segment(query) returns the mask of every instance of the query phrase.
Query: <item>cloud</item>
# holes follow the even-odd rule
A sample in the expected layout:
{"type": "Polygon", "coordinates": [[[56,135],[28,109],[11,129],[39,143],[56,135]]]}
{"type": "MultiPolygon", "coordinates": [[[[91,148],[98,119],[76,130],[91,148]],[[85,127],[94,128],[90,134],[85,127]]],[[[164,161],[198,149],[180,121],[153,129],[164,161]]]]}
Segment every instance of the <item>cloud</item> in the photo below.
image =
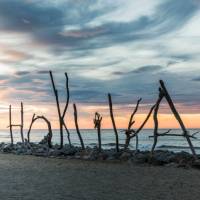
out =
{"type": "MultiPolygon", "coordinates": [[[[60,100],[64,103],[66,97],[64,72],[69,72],[71,100],[80,103],[98,103],[107,104],[107,93],[112,92],[115,103],[131,103],[136,101],[139,97],[143,97],[145,103],[151,103],[155,101],[157,94],[158,80],[162,78],[166,81],[174,99],[180,102],[185,102],[198,91],[197,81],[194,76],[198,71],[197,64],[200,51],[198,38],[187,38],[178,34],[180,30],[190,23],[199,12],[199,7],[195,1],[191,0],[176,1],[172,0],[156,1],[146,1],[144,13],[141,1],[137,0],[137,5],[141,7],[134,16],[128,14],[132,9],[136,11],[137,7],[132,7],[134,1],[127,1],[126,6],[122,0],[116,1],[87,0],[83,1],[49,1],[1,0],[0,5],[0,32],[3,38],[0,42],[4,44],[4,52],[11,57],[7,60],[2,56],[6,54],[0,51],[0,69],[8,69],[9,73],[1,71],[0,80],[1,88],[15,88],[10,96],[12,100],[22,98],[26,101],[54,102],[54,96],[49,76],[49,70],[54,71],[56,86],[59,90],[60,100]],[[124,11],[123,16],[117,16],[112,13],[120,13],[122,4],[124,11]]],[[[196,95],[195,100],[199,100],[200,96],[196,95]]]]}
{"type": "Polygon", "coordinates": [[[141,16],[134,20],[126,22],[112,22],[99,25],[88,26],[88,23],[95,20],[98,16],[103,15],[108,12],[114,7],[116,9],[114,5],[108,8],[104,6],[96,7],[96,9],[91,9],[92,5],[99,2],[89,0],[82,2],[74,3],[71,1],[66,1],[59,7],[52,4],[40,4],[32,2],[28,3],[26,1],[10,0],[4,0],[0,2],[0,18],[3,19],[0,28],[1,29],[9,31],[24,32],[28,32],[35,40],[51,45],[55,48],[54,45],[62,47],[69,47],[73,49],[87,49],[100,48],[118,43],[120,43],[137,40],[141,40],[159,37],[164,34],[171,32],[183,26],[194,14],[198,7],[195,3],[196,2],[187,0],[179,1],[168,0],[158,6],[155,11],[151,16],[141,16]],[[69,26],[75,27],[70,30],[64,30],[69,26]]]}
{"type": "Polygon", "coordinates": [[[143,73],[154,72],[162,69],[163,67],[159,65],[148,65],[150,66],[146,65],[148,66],[143,66],[138,68],[138,69],[132,71],[132,73],[143,73]]]}

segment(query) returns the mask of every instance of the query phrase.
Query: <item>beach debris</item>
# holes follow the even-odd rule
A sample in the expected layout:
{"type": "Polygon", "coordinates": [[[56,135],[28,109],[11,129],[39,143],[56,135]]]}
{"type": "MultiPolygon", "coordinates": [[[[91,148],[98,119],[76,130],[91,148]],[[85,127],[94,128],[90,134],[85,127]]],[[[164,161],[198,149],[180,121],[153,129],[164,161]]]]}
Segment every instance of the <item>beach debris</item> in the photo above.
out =
{"type": "Polygon", "coordinates": [[[109,105],[110,115],[113,127],[113,128],[115,135],[116,147],[116,151],[119,152],[119,144],[118,131],[117,130],[115,121],[113,113],[112,98],[110,93],[108,93],[108,97],[109,105]]]}
{"type": "Polygon", "coordinates": [[[82,150],[86,149],[85,148],[85,146],[80,132],[78,122],[78,116],[77,111],[76,104],[73,104],[74,112],[74,118],[76,130],[81,144],[82,150]]]}
{"type": "Polygon", "coordinates": [[[23,106],[23,102],[21,102],[21,124],[12,124],[12,107],[10,104],[9,109],[9,126],[7,128],[11,129],[10,130],[11,143],[13,146],[13,127],[18,127],[20,128],[21,140],[24,145],[24,135],[23,131],[24,125],[24,115],[23,106]]]}
{"type": "Polygon", "coordinates": [[[192,136],[194,139],[194,135],[190,135],[185,126],[170,96],[167,90],[163,81],[161,80],[158,82],[160,83],[159,92],[159,96],[155,107],[153,116],[154,122],[154,141],[151,152],[153,155],[154,150],[156,146],[157,142],[159,136],[168,136],[166,135],[175,136],[181,136],[185,137],[188,143],[192,153],[195,158],[197,159],[197,156],[194,148],[192,143],[190,139],[192,136]],[[165,98],[166,99],[171,110],[179,124],[183,132],[183,133],[179,135],[167,134],[171,131],[169,130],[164,133],[158,133],[158,120],[157,113],[158,115],[159,106],[163,98],[165,98]]]}
{"type": "Polygon", "coordinates": [[[94,123],[94,128],[97,129],[98,139],[98,148],[101,153],[101,147],[102,149],[101,144],[101,125],[102,119],[101,115],[97,112],[95,113],[95,117],[93,121],[94,123]]]}
{"type": "Polygon", "coordinates": [[[50,70],[50,76],[56,100],[57,109],[59,117],[60,133],[60,145],[56,144],[53,145],[51,141],[53,135],[51,123],[46,117],[33,114],[29,129],[27,133],[27,140],[24,136],[24,110],[22,101],[21,103],[21,124],[12,124],[12,105],[9,106],[9,123],[11,143],[10,144],[0,143],[0,152],[17,154],[42,156],[51,157],[61,157],[89,160],[109,160],[128,161],[136,163],[146,163],[156,165],[167,165],[175,162],[180,167],[184,167],[193,166],[200,169],[200,156],[197,156],[190,138],[197,139],[196,135],[200,132],[199,131],[192,134],[189,134],[165,86],[164,82],[160,80],[159,94],[156,103],[150,108],[149,112],[143,122],[137,129],[132,127],[135,123],[134,118],[138,110],[141,99],[138,100],[136,106],[130,116],[127,129],[123,130],[126,136],[125,144],[119,144],[118,132],[113,112],[113,107],[111,94],[108,92],[108,99],[110,115],[115,136],[115,142],[108,145],[114,144],[115,148],[107,149],[102,149],[101,138],[101,130],[102,116],[97,112],[96,112],[93,120],[95,129],[97,129],[98,139],[98,146],[93,148],[85,146],[79,127],[77,108],[75,103],[73,104],[74,114],[74,120],[77,134],[80,141],[80,147],[73,146],[70,139],[70,133],[64,120],[69,104],[69,100],[70,96],[69,91],[68,75],[65,72],[67,97],[65,106],[63,112],[61,113],[59,98],[57,89],[56,89],[52,73],[50,70]],[[182,130],[183,134],[170,134],[171,128],[165,132],[161,133],[158,132],[159,126],[158,113],[160,104],[165,97],[172,112],[179,124],[182,130]],[[174,136],[186,138],[192,153],[192,155],[184,152],[178,153],[167,151],[161,151],[155,150],[159,136],[174,136]],[[149,119],[153,112],[154,129],[152,138],[154,139],[151,151],[145,151],[141,152],[138,148],[138,133],[142,130],[149,119]],[[30,142],[30,135],[33,125],[38,120],[42,120],[48,125],[48,134],[38,143],[30,142]],[[21,141],[14,145],[13,136],[13,127],[20,127],[21,141]],[[134,151],[129,149],[130,140],[135,137],[136,139],[136,148],[134,151]],[[64,145],[63,136],[63,127],[66,130],[69,144],[64,145]]]}
{"type": "Polygon", "coordinates": [[[134,117],[137,112],[139,105],[142,99],[140,98],[137,102],[136,106],[130,117],[128,125],[128,128],[125,130],[124,131],[126,135],[126,138],[124,147],[125,151],[128,147],[130,143],[130,140],[135,137],[136,137],[136,153],[138,150],[138,135],[139,133],[143,128],[147,122],[150,117],[152,112],[153,112],[155,105],[152,106],[150,110],[142,124],[140,125],[138,129],[133,129],[132,126],[133,126],[135,122],[134,117]]]}
{"type": "Polygon", "coordinates": [[[63,128],[65,128],[66,132],[67,132],[69,145],[71,145],[70,134],[69,130],[68,129],[64,119],[65,119],[65,116],[68,108],[70,95],[69,90],[69,82],[68,75],[69,74],[65,73],[66,83],[66,91],[67,95],[66,102],[63,112],[61,114],[60,101],[59,103],[58,91],[55,86],[54,80],[53,76],[52,71],[49,71],[50,76],[52,85],[53,87],[54,94],[56,99],[56,103],[58,114],[59,119],[60,135],[60,148],[63,148],[64,139],[63,138],[63,128]]]}
{"type": "Polygon", "coordinates": [[[37,116],[34,114],[32,118],[32,119],[29,129],[27,133],[27,137],[29,144],[30,142],[30,133],[32,129],[33,124],[38,120],[42,120],[46,123],[48,128],[48,133],[46,137],[45,135],[45,141],[48,145],[49,149],[50,148],[52,147],[52,143],[51,143],[53,132],[52,134],[52,129],[50,121],[44,116],[37,116]]]}

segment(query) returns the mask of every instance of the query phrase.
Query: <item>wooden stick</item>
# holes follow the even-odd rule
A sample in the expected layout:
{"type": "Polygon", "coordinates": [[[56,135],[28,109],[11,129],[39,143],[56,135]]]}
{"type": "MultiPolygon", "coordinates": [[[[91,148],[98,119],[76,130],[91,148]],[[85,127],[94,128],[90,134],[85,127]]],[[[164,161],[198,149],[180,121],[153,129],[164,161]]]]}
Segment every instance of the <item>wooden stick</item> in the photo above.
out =
{"type": "Polygon", "coordinates": [[[72,147],[72,145],[70,137],[70,133],[64,121],[63,124],[67,133],[67,136],[70,147],[72,147]]]}
{"type": "Polygon", "coordinates": [[[102,149],[101,144],[101,126],[102,118],[98,112],[95,113],[94,124],[94,128],[97,129],[98,139],[98,143],[99,151],[100,153],[102,149]]]}
{"type": "Polygon", "coordinates": [[[63,148],[63,119],[62,117],[59,103],[58,92],[56,89],[53,77],[52,71],[49,71],[50,76],[53,88],[54,94],[55,95],[57,108],[59,120],[60,134],[60,148],[63,148]]]}
{"type": "Polygon", "coordinates": [[[47,142],[50,149],[52,146],[52,142],[51,142],[53,134],[52,131],[52,129],[50,121],[44,116],[39,116],[35,117],[35,113],[32,118],[31,124],[30,126],[27,134],[28,138],[28,142],[30,142],[30,133],[32,129],[33,124],[38,120],[41,119],[46,122],[46,123],[48,127],[48,129],[47,142]]]}
{"type": "Polygon", "coordinates": [[[10,126],[9,124],[10,131],[11,145],[13,145],[13,138],[12,125],[12,108],[10,104],[9,109],[9,122],[10,126]]]}
{"type": "Polygon", "coordinates": [[[151,154],[153,154],[155,148],[157,143],[158,135],[158,120],[157,113],[158,115],[159,106],[164,96],[162,91],[159,87],[159,96],[157,101],[156,104],[154,111],[153,117],[154,121],[154,142],[151,150],[151,154]]]}
{"type": "Polygon", "coordinates": [[[81,144],[82,150],[86,150],[85,149],[84,143],[79,129],[78,123],[78,119],[77,112],[76,104],[73,104],[74,112],[74,119],[77,133],[81,144]]]}
{"type": "Polygon", "coordinates": [[[133,121],[133,117],[134,117],[138,109],[140,103],[142,99],[141,97],[137,102],[136,106],[132,114],[131,115],[128,126],[128,130],[130,130],[135,121],[133,121]]]}
{"type": "Polygon", "coordinates": [[[112,102],[111,94],[109,92],[108,94],[109,106],[111,121],[112,121],[113,129],[115,134],[116,144],[116,151],[119,152],[119,143],[118,134],[116,126],[114,117],[113,113],[112,102]]]}
{"type": "Polygon", "coordinates": [[[69,80],[68,75],[69,74],[65,73],[66,80],[66,84],[67,98],[65,107],[63,113],[62,118],[64,119],[67,109],[68,108],[70,95],[69,90],[69,80]]]}
{"type": "Polygon", "coordinates": [[[24,145],[24,137],[23,133],[24,123],[24,115],[23,104],[21,101],[21,124],[20,129],[22,142],[24,145]]]}
{"type": "Polygon", "coordinates": [[[50,76],[53,87],[53,89],[56,99],[56,103],[58,112],[59,120],[61,141],[60,142],[60,148],[63,148],[63,139],[64,141],[63,134],[63,125],[65,129],[66,130],[69,144],[71,147],[70,133],[64,120],[66,113],[67,110],[69,105],[69,100],[70,96],[69,89],[69,80],[68,75],[69,74],[65,73],[66,83],[66,87],[67,97],[66,102],[63,113],[61,114],[60,104],[59,102],[58,91],[56,89],[52,73],[50,70],[50,76]]]}
{"type": "MultiPolygon", "coordinates": [[[[128,134],[125,142],[125,149],[127,149],[130,143],[131,138],[132,138],[139,134],[139,133],[143,128],[149,119],[151,115],[151,114],[153,111],[155,107],[155,105],[153,105],[150,110],[148,114],[143,122],[137,130],[132,130],[131,128],[130,133],[126,133],[128,134]]],[[[137,148],[137,145],[136,146],[137,148]]]]}
{"type": "Polygon", "coordinates": [[[35,112],[32,117],[31,123],[28,130],[27,135],[28,143],[30,143],[30,133],[34,122],[35,116],[35,112]]]}
{"type": "Polygon", "coordinates": [[[175,107],[173,102],[165,86],[163,81],[161,79],[160,81],[160,85],[164,93],[164,95],[173,113],[175,117],[179,123],[186,138],[191,150],[194,157],[197,158],[195,150],[189,136],[188,137],[188,132],[178,112],[175,107]]]}

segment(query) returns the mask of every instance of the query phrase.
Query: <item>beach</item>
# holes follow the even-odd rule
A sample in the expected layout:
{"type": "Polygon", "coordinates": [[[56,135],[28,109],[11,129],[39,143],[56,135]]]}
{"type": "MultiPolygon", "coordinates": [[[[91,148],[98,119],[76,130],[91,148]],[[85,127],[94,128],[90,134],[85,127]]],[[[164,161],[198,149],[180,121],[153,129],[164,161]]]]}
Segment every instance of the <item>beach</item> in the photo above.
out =
{"type": "Polygon", "coordinates": [[[0,189],[1,199],[18,199],[23,200],[41,199],[56,200],[60,199],[79,200],[106,200],[111,199],[118,200],[125,199],[144,200],[159,199],[166,200],[170,199],[179,200],[179,199],[186,200],[198,199],[200,195],[200,170],[190,168],[188,169],[171,166],[154,166],[146,164],[134,164],[130,162],[112,161],[108,162],[100,161],[89,161],[69,159],[48,158],[23,155],[4,154],[0,154],[0,189]]]}

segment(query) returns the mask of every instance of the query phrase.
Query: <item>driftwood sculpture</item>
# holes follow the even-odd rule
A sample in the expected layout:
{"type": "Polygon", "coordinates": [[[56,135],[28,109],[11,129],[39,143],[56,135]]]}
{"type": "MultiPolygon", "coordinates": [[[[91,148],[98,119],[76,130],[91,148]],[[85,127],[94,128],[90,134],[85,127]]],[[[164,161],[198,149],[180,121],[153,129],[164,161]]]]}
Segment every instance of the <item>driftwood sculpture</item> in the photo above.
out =
{"type": "Polygon", "coordinates": [[[154,141],[151,152],[153,153],[154,150],[156,146],[158,137],[161,136],[181,136],[185,137],[188,143],[192,153],[195,158],[197,157],[196,154],[195,150],[191,141],[190,138],[195,138],[194,136],[197,132],[192,135],[190,135],[185,126],[178,112],[175,107],[173,102],[167,90],[163,81],[161,79],[160,81],[159,95],[154,111],[154,141]],[[158,133],[158,120],[157,115],[159,108],[159,106],[163,98],[165,98],[166,99],[171,110],[179,124],[183,132],[182,134],[169,134],[170,130],[164,133],[158,133]]]}
{"type": "Polygon", "coordinates": [[[18,127],[20,128],[21,140],[24,145],[24,136],[23,132],[24,122],[24,113],[23,108],[23,104],[21,101],[21,124],[12,124],[12,107],[10,104],[9,109],[9,124],[8,128],[10,128],[11,144],[13,144],[13,127],[18,127]]]}
{"type": "Polygon", "coordinates": [[[101,115],[97,112],[95,113],[94,124],[94,128],[97,129],[98,139],[98,147],[100,153],[102,149],[101,144],[101,125],[102,119],[101,115]]]}
{"type": "Polygon", "coordinates": [[[28,143],[30,143],[30,135],[32,128],[33,124],[38,120],[40,119],[42,120],[47,124],[48,128],[47,141],[49,148],[53,147],[52,146],[52,141],[51,143],[52,137],[52,129],[50,121],[45,117],[43,116],[37,116],[34,114],[32,118],[32,120],[28,131],[27,134],[28,143]]]}
{"type": "Polygon", "coordinates": [[[12,124],[12,107],[10,104],[9,109],[9,125],[10,123],[9,127],[10,131],[11,145],[13,145],[13,137],[12,124]]]}
{"type": "Polygon", "coordinates": [[[111,94],[109,92],[108,97],[109,105],[110,115],[113,127],[113,129],[115,134],[116,146],[116,151],[119,152],[119,143],[118,132],[116,126],[114,117],[113,113],[113,109],[112,102],[111,94]]]}
{"type": "Polygon", "coordinates": [[[59,120],[60,134],[60,148],[63,148],[63,127],[65,128],[66,132],[67,132],[69,145],[71,146],[70,133],[64,120],[66,113],[66,112],[68,108],[70,95],[69,90],[69,82],[67,73],[65,73],[66,82],[66,86],[67,96],[66,102],[63,113],[61,113],[60,103],[59,101],[58,92],[55,86],[54,80],[53,77],[52,71],[50,71],[50,76],[53,88],[54,94],[55,95],[57,108],[59,120]]]}
{"type": "Polygon", "coordinates": [[[126,136],[125,147],[123,148],[127,149],[130,143],[130,140],[135,137],[136,137],[136,153],[138,150],[138,135],[140,131],[141,131],[147,122],[151,115],[151,114],[153,111],[155,107],[155,105],[152,106],[150,110],[142,124],[140,125],[138,129],[132,129],[133,124],[134,126],[135,120],[134,122],[134,117],[137,112],[139,106],[139,102],[140,103],[142,99],[139,99],[137,102],[136,106],[132,114],[131,114],[129,122],[128,127],[125,131],[126,136]]]}
{"type": "Polygon", "coordinates": [[[79,129],[78,121],[78,118],[76,104],[73,104],[74,112],[74,118],[76,130],[80,141],[82,150],[86,150],[85,149],[84,143],[79,129]]]}

